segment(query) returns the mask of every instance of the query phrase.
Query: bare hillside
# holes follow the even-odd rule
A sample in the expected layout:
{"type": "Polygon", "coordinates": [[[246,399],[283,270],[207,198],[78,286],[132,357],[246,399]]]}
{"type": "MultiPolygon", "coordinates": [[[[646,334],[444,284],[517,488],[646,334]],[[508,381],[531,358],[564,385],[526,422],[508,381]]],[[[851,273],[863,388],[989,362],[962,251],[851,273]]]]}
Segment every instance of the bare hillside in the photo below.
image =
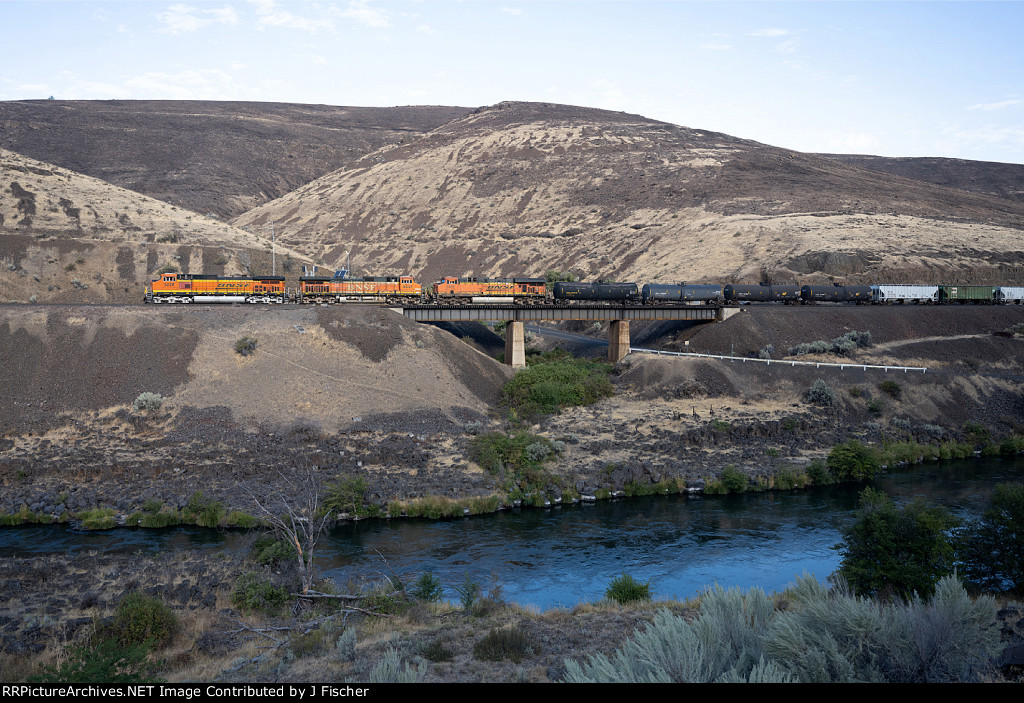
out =
{"type": "Polygon", "coordinates": [[[895,176],[711,132],[694,130],[623,113],[540,103],[503,103],[475,111],[405,144],[385,148],[234,220],[240,226],[259,226],[273,221],[288,244],[334,264],[351,250],[355,269],[370,272],[411,272],[426,280],[445,274],[541,274],[547,269],[571,270],[587,278],[643,278],[647,280],[757,280],[765,268],[781,278],[904,279],[1019,278],[1024,257],[1024,204],[895,176]]]}
{"type": "Polygon", "coordinates": [[[1008,199],[1019,203],[1024,200],[1024,164],[986,162],[934,157],[898,158],[851,154],[819,154],[820,156],[856,166],[957,189],[1008,199]]]}
{"type": "MultiPolygon", "coordinates": [[[[273,267],[270,239],[72,171],[0,149],[0,289],[0,301],[41,302],[133,302],[141,300],[144,286],[161,266],[189,273],[245,274],[251,272],[269,273],[273,267]]],[[[287,263],[296,273],[305,257],[278,246],[279,268],[287,263]]]]}
{"type": "Polygon", "coordinates": [[[0,147],[86,174],[196,212],[227,218],[280,196],[379,147],[408,140],[469,111],[463,107],[415,107],[372,108],[244,102],[192,101],[87,101],[33,100],[0,102],[0,147]]]}

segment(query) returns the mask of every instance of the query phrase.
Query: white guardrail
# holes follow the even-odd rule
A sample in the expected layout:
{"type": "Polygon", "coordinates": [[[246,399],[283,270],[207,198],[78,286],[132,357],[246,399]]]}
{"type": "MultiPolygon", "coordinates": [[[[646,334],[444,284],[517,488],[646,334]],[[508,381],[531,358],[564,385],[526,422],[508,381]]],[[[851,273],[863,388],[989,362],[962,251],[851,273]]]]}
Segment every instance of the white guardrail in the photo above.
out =
{"type": "Polygon", "coordinates": [[[674,356],[710,358],[722,360],[763,363],[767,365],[773,364],[789,365],[793,366],[800,365],[823,367],[853,368],[866,370],[901,371],[905,373],[911,371],[925,373],[928,367],[914,367],[849,363],[842,363],[807,361],[762,359],[749,357],[740,357],[690,352],[675,352],[631,347],[629,352],[674,356]]]}

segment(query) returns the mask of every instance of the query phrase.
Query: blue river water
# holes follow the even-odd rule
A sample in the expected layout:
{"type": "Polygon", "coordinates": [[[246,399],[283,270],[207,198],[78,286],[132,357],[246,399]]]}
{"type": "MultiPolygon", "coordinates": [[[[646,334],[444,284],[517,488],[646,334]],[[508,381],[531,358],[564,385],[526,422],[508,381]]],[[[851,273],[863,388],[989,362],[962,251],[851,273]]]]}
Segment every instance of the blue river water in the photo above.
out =
{"type": "MultiPolygon", "coordinates": [[[[339,526],[323,538],[316,551],[320,572],[343,584],[351,578],[367,579],[393,572],[408,580],[430,570],[446,585],[446,597],[457,600],[454,589],[468,574],[485,588],[498,583],[505,599],[538,608],[566,607],[600,599],[610,581],[623,573],[651,583],[655,597],[690,597],[711,584],[779,590],[805,572],[824,580],[837,567],[840,526],[851,519],[862,485],[851,485],[784,492],[752,493],[728,496],[657,496],[542,509],[527,509],[442,521],[413,519],[373,520],[339,526]]],[[[0,529],[0,556],[51,553],[76,553],[85,550],[156,553],[184,548],[215,550],[244,549],[251,537],[242,532],[183,527],[160,530],[120,529],[103,532],[77,532],[65,526],[28,526],[0,529]]],[[[993,485],[1005,481],[1024,482],[1024,458],[1011,460],[989,459],[926,465],[881,476],[871,484],[902,503],[919,496],[965,517],[981,514],[993,485]]]]}

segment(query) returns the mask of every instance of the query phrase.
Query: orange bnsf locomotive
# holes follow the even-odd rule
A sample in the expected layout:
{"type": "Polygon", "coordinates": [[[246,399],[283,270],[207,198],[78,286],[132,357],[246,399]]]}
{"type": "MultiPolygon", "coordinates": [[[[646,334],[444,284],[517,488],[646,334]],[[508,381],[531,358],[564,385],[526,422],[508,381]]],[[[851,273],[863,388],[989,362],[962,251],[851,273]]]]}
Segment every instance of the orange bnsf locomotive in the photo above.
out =
{"type": "Polygon", "coordinates": [[[434,302],[443,303],[460,303],[507,304],[515,302],[544,302],[546,298],[546,278],[517,278],[499,279],[470,277],[466,278],[445,277],[434,284],[431,291],[434,302]]]}
{"type": "Polygon", "coordinates": [[[209,276],[177,273],[163,273],[160,278],[152,282],[146,293],[145,302],[158,303],[236,303],[240,302],[253,303],[284,303],[286,298],[285,278],[276,276],[246,277],[209,276]]]}
{"type": "Polygon", "coordinates": [[[399,276],[350,278],[343,276],[328,277],[302,276],[299,281],[298,302],[321,303],[352,302],[404,302],[419,301],[423,295],[422,286],[414,281],[413,276],[399,276]]]}

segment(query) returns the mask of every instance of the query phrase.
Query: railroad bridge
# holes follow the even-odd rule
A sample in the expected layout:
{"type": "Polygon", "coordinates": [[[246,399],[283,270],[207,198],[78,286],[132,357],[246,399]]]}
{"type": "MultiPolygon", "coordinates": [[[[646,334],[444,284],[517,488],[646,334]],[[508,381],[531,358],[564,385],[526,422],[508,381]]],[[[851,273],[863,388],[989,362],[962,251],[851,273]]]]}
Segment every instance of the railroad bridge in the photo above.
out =
{"type": "Polygon", "coordinates": [[[408,318],[420,322],[507,321],[505,336],[506,340],[505,363],[513,368],[525,368],[524,322],[577,320],[609,322],[609,362],[616,363],[630,352],[629,321],[643,321],[666,320],[715,322],[723,321],[741,309],[703,305],[658,306],[628,305],[565,305],[545,306],[487,305],[461,306],[437,305],[415,305],[398,309],[408,318]]]}

